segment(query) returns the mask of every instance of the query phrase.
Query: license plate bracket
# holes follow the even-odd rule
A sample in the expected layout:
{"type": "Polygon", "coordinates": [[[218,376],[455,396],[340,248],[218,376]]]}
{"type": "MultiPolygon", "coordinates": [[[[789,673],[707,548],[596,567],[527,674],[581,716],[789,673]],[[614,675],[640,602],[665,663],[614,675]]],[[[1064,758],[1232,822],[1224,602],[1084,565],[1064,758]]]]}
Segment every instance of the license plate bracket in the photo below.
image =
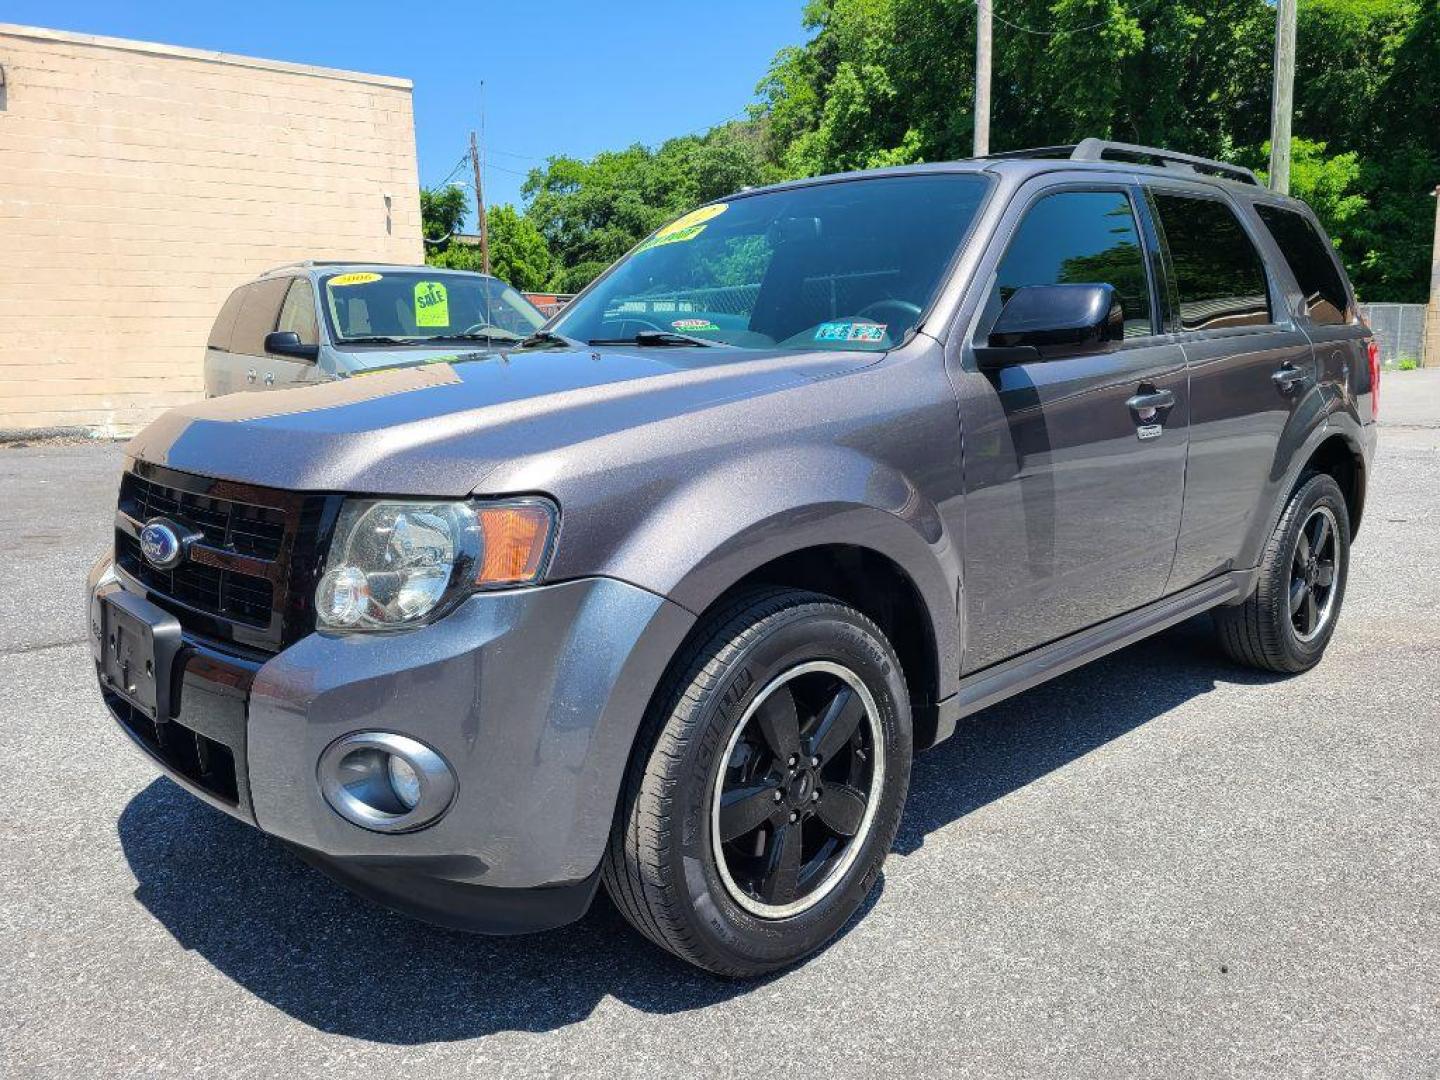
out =
{"type": "Polygon", "coordinates": [[[170,689],[173,662],[182,644],[180,624],[174,616],[143,599],[120,589],[104,596],[100,604],[99,674],[102,682],[153,721],[165,722],[173,717],[170,689]]]}

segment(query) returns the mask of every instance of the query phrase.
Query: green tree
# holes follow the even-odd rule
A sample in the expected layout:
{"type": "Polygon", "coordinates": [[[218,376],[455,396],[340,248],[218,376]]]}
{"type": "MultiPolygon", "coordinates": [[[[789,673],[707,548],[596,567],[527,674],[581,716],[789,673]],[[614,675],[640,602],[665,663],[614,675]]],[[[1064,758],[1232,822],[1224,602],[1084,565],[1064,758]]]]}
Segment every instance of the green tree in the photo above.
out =
{"type": "MultiPolygon", "coordinates": [[[[553,261],[544,237],[533,221],[517,212],[513,206],[506,204],[486,208],[491,274],[521,291],[544,291],[553,288],[553,261]]],[[[451,243],[444,248],[427,252],[427,264],[448,268],[479,272],[483,269],[482,253],[477,243],[451,243]]]]}
{"type": "MultiPolygon", "coordinates": [[[[966,157],[972,148],[975,0],[808,0],[801,16],[811,36],[804,44],[779,50],[760,83],[749,120],[647,146],[604,152],[587,161],[557,157],[530,174],[524,189],[525,217],[541,231],[553,259],[552,279],[563,288],[578,288],[656,227],[700,203],[749,184],[842,170],[966,157]]],[[[1267,158],[1275,12],[1272,0],[1005,0],[996,13],[991,140],[994,151],[1073,142],[1094,135],[1261,165],[1267,158]]],[[[1440,177],[1440,0],[1305,0],[1299,10],[1293,189],[1315,206],[1363,294],[1378,299],[1424,299],[1432,206],[1426,196],[1440,177]]]]}
{"type": "Polygon", "coordinates": [[[438,245],[442,250],[449,237],[462,229],[467,215],[468,204],[467,193],[462,187],[446,186],[438,189],[420,188],[420,201],[422,233],[427,242],[438,245]]]}

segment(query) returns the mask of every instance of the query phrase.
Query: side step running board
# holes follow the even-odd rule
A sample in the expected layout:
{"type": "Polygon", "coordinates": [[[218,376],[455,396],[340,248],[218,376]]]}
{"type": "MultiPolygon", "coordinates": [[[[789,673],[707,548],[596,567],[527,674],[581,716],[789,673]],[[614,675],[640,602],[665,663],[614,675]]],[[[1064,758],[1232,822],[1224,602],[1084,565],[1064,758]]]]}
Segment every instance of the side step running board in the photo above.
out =
{"type": "Polygon", "coordinates": [[[1251,573],[1239,570],[1199,584],[1181,592],[963,678],[957,693],[939,704],[934,745],[951,736],[961,719],[1046,681],[1124,647],[1221,604],[1239,598],[1250,581],[1251,573]]]}

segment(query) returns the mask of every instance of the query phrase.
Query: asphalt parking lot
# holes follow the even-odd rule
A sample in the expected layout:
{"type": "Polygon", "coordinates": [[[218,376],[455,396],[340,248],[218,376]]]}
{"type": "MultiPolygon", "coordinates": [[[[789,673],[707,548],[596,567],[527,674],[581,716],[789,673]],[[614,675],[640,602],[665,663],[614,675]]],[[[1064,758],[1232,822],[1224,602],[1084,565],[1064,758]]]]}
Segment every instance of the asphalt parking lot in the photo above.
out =
{"type": "Polygon", "coordinates": [[[345,894],[274,843],[180,792],[113,731],[93,686],[80,611],[84,570],[106,544],[121,448],[113,445],[0,449],[0,806],[0,1075],[335,1075],[874,1076],[1440,1076],[1440,372],[1388,376],[1381,448],[1337,638],[1318,669],[1288,681],[1228,666],[1197,620],[990,710],[916,765],[902,834],[870,910],[833,945],[799,969],[759,983],[722,983],[673,961],[636,937],[605,902],[574,928],[520,939],[483,939],[429,929],[345,894]]]}

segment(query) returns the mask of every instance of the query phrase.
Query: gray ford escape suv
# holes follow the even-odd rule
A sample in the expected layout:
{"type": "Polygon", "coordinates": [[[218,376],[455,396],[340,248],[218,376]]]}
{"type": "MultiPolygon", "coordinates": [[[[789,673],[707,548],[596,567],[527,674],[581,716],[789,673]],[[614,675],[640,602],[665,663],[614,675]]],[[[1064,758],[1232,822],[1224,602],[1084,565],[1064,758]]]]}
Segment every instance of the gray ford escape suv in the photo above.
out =
{"type": "Polygon", "coordinates": [[[581,916],[601,882],[636,929],[691,962],[730,976],[774,970],[819,948],[854,914],[880,873],[905,802],[912,753],[946,738],[966,715],[1207,609],[1235,660],[1292,673],[1317,664],[1336,626],[1376,438],[1377,356],[1332,248],[1309,210],[1228,164],[1092,140],[1076,147],[812,179],[739,194],[695,211],[643,241],[542,330],[500,355],[403,367],[331,384],[202,402],[164,414],[131,443],[119,490],[114,549],[91,574],[89,619],[101,693],[122,730],[186,790],[275,837],[355,891],[442,925],[505,933],[553,927],[581,916]]]}

